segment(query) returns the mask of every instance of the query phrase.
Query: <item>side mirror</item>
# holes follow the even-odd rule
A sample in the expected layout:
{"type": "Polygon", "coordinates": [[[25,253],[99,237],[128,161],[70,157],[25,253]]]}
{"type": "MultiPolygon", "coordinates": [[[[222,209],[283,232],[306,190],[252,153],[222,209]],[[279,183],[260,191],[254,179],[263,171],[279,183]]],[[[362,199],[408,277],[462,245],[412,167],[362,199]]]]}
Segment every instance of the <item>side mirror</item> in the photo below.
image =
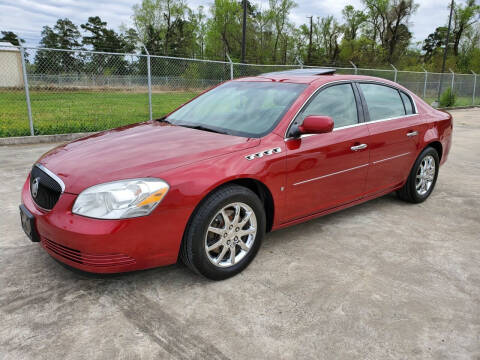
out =
{"type": "Polygon", "coordinates": [[[324,116],[310,115],[305,118],[302,124],[298,128],[301,134],[312,134],[327,133],[332,132],[334,125],[333,119],[328,116],[324,116]]]}

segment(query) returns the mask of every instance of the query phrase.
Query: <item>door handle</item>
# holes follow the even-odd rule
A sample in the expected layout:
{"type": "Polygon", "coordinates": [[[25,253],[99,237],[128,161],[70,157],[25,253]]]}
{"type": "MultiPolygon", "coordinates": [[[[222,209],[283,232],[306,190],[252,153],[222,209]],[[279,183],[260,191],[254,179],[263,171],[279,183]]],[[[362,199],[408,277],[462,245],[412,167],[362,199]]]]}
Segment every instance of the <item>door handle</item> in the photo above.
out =
{"type": "Polygon", "coordinates": [[[418,131],[411,131],[407,133],[406,136],[409,137],[413,137],[418,135],[418,131]]]}
{"type": "Polygon", "coordinates": [[[352,151],[356,151],[361,150],[367,148],[367,144],[361,144],[353,146],[351,148],[352,151]]]}

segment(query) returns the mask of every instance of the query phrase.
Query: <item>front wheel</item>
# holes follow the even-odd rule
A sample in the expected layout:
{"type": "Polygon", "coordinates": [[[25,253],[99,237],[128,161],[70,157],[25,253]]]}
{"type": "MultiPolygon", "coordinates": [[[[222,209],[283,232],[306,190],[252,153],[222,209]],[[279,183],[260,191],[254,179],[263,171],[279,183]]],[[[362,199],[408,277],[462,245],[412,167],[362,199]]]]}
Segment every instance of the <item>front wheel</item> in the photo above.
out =
{"type": "Polygon", "coordinates": [[[184,263],[190,268],[196,272],[214,280],[226,279],[242,271],[254,258],[259,248],[265,232],[266,217],[263,205],[257,195],[247,188],[236,185],[229,185],[220,188],[206,198],[195,212],[184,235],[180,254],[184,263]]]}
{"type": "Polygon", "coordinates": [[[406,183],[398,192],[400,198],[405,201],[413,203],[420,203],[426,200],[432,192],[435,186],[438,175],[439,167],[439,156],[436,150],[431,147],[426,147],[418,157],[410,173],[406,183]]]}

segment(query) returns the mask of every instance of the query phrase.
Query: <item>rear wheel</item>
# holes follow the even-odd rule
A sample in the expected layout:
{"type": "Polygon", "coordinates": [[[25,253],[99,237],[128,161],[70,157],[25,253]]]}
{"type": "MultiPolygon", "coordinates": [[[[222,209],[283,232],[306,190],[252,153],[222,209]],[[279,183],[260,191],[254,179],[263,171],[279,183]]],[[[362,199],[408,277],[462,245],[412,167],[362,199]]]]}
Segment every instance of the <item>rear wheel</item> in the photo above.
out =
{"type": "Polygon", "coordinates": [[[259,248],[265,232],[266,219],[263,205],[258,196],[249,189],[236,185],[228,185],[217,190],[206,198],[192,217],[187,229],[182,243],[181,256],[184,263],[194,271],[214,280],[221,280],[232,276],[243,270],[254,258],[259,248]]]}
{"type": "Polygon", "coordinates": [[[399,197],[403,200],[413,203],[419,203],[424,201],[429,197],[435,186],[438,175],[439,167],[439,156],[436,150],[431,147],[427,147],[422,152],[417,159],[413,167],[405,184],[398,192],[399,197]]]}

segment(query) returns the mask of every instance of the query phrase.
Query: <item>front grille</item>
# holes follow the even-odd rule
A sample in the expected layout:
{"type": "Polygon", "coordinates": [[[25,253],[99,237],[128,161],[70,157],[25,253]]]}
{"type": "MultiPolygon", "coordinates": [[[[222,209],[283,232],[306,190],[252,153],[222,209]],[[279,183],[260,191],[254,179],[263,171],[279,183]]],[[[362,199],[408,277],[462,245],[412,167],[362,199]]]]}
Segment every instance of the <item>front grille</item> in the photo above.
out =
{"type": "Polygon", "coordinates": [[[41,241],[44,247],[54,253],[61,257],[76,263],[96,267],[105,267],[120,266],[131,265],[136,263],[135,259],[123,254],[91,254],[82,252],[59,244],[48,239],[42,237],[41,241]]]}
{"type": "Polygon", "coordinates": [[[30,189],[32,197],[35,203],[39,206],[44,209],[49,210],[53,208],[57,202],[63,190],[62,186],[59,182],[38,166],[34,165],[31,172],[30,177],[30,189]],[[34,187],[38,187],[37,188],[35,193],[34,187]],[[34,182],[36,182],[35,186],[34,185],[34,182]]]}

